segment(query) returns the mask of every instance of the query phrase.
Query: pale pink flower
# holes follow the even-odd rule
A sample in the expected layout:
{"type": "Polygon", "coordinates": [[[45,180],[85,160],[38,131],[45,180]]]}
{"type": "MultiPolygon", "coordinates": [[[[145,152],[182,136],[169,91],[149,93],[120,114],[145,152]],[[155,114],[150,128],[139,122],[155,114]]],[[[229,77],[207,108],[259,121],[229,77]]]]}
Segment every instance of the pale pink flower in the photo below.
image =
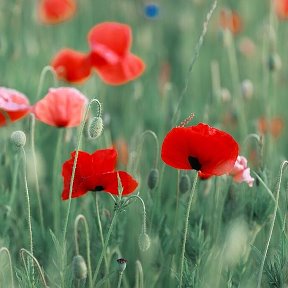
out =
{"type": "Polygon", "coordinates": [[[229,174],[229,175],[233,177],[233,181],[238,182],[236,183],[246,182],[250,188],[251,186],[252,188],[255,179],[250,175],[250,168],[247,167],[247,159],[243,156],[238,156],[233,168],[229,174]]]}

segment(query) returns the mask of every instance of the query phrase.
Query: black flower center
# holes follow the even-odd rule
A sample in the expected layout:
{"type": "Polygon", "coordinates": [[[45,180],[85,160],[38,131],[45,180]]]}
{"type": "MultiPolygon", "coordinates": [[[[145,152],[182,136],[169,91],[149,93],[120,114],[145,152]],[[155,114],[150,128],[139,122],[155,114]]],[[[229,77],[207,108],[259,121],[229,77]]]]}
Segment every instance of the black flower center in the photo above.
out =
{"type": "Polygon", "coordinates": [[[199,161],[196,157],[190,156],[189,155],[188,160],[190,165],[192,169],[194,169],[198,171],[201,170],[201,165],[199,161]]]}
{"type": "Polygon", "coordinates": [[[96,186],[93,191],[97,192],[98,191],[103,191],[104,189],[104,187],[102,186],[96,186]]]}

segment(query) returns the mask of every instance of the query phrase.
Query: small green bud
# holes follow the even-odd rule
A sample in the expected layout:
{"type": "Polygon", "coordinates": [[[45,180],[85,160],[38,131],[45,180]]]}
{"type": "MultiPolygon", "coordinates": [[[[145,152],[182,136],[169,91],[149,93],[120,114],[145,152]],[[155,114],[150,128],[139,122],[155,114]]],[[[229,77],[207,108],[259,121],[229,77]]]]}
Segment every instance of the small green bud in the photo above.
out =
{"type": "Polygon", "coordinates": [[[187,175],[182,175],[180,178],[179,185],[179,189],[180,193],[184,194],[185,193],[191,189],[191,181],[189,176],[187,175]]]}
{"type": "Polygon", "coordinates": [[[79,280],[87,278],[87,267],[86,263],[84,259],[81,255],[78,255],[74,256],[72,264],[73,274],[75,279],[79,279],[79,280]]]}
{"type": "Polygon", "coordinates": [[[26,136],[24,132],[22,131],[15,131],[11,134],[10,139],[12,144],[15,145],[16,148],[19,149],[25,146],[26,140],[26,136]]]}
{"type": "Polygon", "coordinates": [[[101,134],[103,130],[103,121],[101,117],[93,117],[90,121],[88,125],[88,132],[89,138],[94,139],[98,138],[101,134]]]}
{"type": "Polygon", "coordinates": [[[118,264],[118,270],[121,274],[126,268],[126,267],[128,260],[123,258],[120,258],[116,260],[118,264]]]}
{"type": "Polygon", "coordinates": [[[141,251],[144,252],[148,250],[149,248],[151,243],[150,238],[148,234],[144,232],[142,232],[139,236],[138,240],[138,244],[141,251]]]}
{"type": "Polygon", "coordinates": [[[147,182],[148,188],[152,190],[153,189],[157,186],[159,178],[159,170],[156,168],[152,169],[151,169],[148,176],[147,182]]]}

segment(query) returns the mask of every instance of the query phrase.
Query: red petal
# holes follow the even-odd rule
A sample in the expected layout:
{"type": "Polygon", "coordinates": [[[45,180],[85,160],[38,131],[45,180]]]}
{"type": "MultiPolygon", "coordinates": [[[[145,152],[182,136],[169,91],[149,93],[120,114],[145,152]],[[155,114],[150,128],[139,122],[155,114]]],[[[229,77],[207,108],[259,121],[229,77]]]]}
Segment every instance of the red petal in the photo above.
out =
{"type": "Polygon", "coordinates": [[[34,107],[34,112],[37,119],[49,125],[60,127],[74,127],[80,125],[82,118],[82,113],[87,102],[87,98],[75,88],[63,87],[58,88],[51,88],[46,96],[41,100],[36,103],[34,107]]]}
{"type": "Polygon", "coordinates": [[[189,162],[189,157],[197,158],[201,166],[199,169],[195,168],[205,174],[218,175],[218,176],[229,172],[233,167],[238,155],[238,144],[230,135],[222,131],[199,122],[197,126],[173,128],[166,136],[163,142],[161,154],[162,160],[167,164],[178,169],[193,169],[189,162]]]}
{"type": "Polygon", "coordinates": [[[89,78],[91,73],[91,66],[90,55],[83,53],[70,49],[63,49],[52,59],[51,65],[56,72],[58,77],[68,82],[80,84],[89,78]]]}
{"type": "Polygon", "coordinates": [[[131,45],[132,37],[131,30],[128,25],[115,22],[104,22],[93,27],[88,34],[88,41],[91,48],[94,51],[100,56],[104,58],[105,60],[109,59],[109,50],[110,52],[110,56],[113,52],[117,55],[121,57],[126,55],[129,51],[131,45]]]}
{"type": "Polygon", "coordinates": [[[112,149],[108,149],[98,150],[96,151],[91,155],[92,163],[93,174],[99,174],[114,171],[116,166],[117,160],[117,153],[115,149],[111,148],[112,149]]]}
{"type": "Polygon", "coordinates": [[[138,57],[130,53],[129,55],[119,62],[117,64],[113,65],[109,65],[109,64],[101,66],[100,68],[96,68],[97,71],[99,76],[103,81],[104,82],[111,85],[121,85],[133,80],[141,76],[145,69],[145,65],[143,61],[138,57]]]}
{"type": "Polygon", "coordinates": [[[40,21],[46,24],[56,24],[64,21],[67,20],[73,16],[76,10],[76,2],[73,0],[41,0],[41,1],[38,8],[38,12],[40,21]]]}

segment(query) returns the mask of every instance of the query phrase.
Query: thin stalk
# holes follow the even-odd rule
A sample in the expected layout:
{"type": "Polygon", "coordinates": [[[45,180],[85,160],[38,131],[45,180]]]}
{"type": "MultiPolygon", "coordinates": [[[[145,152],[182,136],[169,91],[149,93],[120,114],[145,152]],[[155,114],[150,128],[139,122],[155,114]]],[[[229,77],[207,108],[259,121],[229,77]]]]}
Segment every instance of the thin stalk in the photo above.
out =
{"type": "Polygon", "coordinates": [[[144,282],[143,269],[140,261],[138,259],[136,262],[136,280],[137,278],[136,282],[137,288],[144,288],[144,282]]]}
{"type": "Polygon", "coordinates": [[[92,274],[90,252],[90,240],[88,224],[86,220],[85,216],[80,214],[76,217],[74,225],[74,232],[76,251],[77,255],[79,255],[79,251],[78,238],[77,236],[78,232],[78,225],[81,220],[84,223],[86,239],[87,260],[88,266],[88,275],[89,287],[92,288],[92,274]]]}
{"type": "Polygon", "coordinates": [[[10,270],[11,280],[11,284],[12,286],[10,287],[14,287],[14,280],[13,271],[11,257],[10,253],[8,249],[9,248],[3,247],[1,248],[0,249],[0,256],[1,254],[1,253],[6,252],[6,253],[8,257],[9,264],[10,270]]]}
{"type": "Polygon", "coordinates": [[[123,275],[123,272],[120,272],[119,274],[118,285],[117,283],[117,288],[120,288],[121,286],[122,279],[123,275]]]}
{"type": "Polygon", "coordinates": [[[31,138],[31,146],[33,161],[34,173],[36,189],[37,201],[38,201],[39,213],[40,221],[42,236],[44,237],[45,232],[44,228],[44,224],[43,209],[42,204],[40,191],[38,178],[37,169],[37,164],[35,152],[35,142],[34,138],[35,134],[35,118],[34,114],[30,113],[31,119],[31,126],[30,130],[31,138]]]}
{"type": "Polygon", "coordinates": [[[12,206],[15,200],[16,195],[17,191],[16,193],[17,178],[19,170],[19,163],[20,165],[19,155],[17,152],[14,156],[14,161],[13,161],[15,164],[13,171],[12,186],[10,197],[9,206],[10,207],[12,208],[12,206]]]}
{"type": "Polygon", "coordinates": [[[267,242],[265,247],[263,259],[262,259],[260,268],[258,276],[257,287],[257,288],[261,288],[262,275],[263,273],[265,262],[267,255],[269,247],[273,232],[275,222],[277,213],[279,200],[280,194],[280,189],[283,173],[284,168],[287,166],[288,162],[288,161],[283,161],[280,168],[279,182],[278,180],[276,191],[275,206],[274,208],[272,221],[268,237],[267,242]]]}
{"type": "Polygon", "coordinates": [[[194,196],[198,177],[198,173],[197,173],[194,179],[194,180],[187,207],[185,219],[184,234],[182,247],[180,261],[180,272],[179,287],[182,288],[183,271],[184,265],[184,259],[186,243],[188,231],[188,227],[189,221],[190,212],[194,196]]]}
{"type": "Polygon", "coordinates": [[[93,278],[92,283],[93,285],[91,286],[95,287],[96,282],[97,278],[100,268],[104,255],[105,254],[112,231],[113,228],[118,214],[117,209],[114,213],[106,238],[105,242],[100,255],[95,272],[93,278]]]}

